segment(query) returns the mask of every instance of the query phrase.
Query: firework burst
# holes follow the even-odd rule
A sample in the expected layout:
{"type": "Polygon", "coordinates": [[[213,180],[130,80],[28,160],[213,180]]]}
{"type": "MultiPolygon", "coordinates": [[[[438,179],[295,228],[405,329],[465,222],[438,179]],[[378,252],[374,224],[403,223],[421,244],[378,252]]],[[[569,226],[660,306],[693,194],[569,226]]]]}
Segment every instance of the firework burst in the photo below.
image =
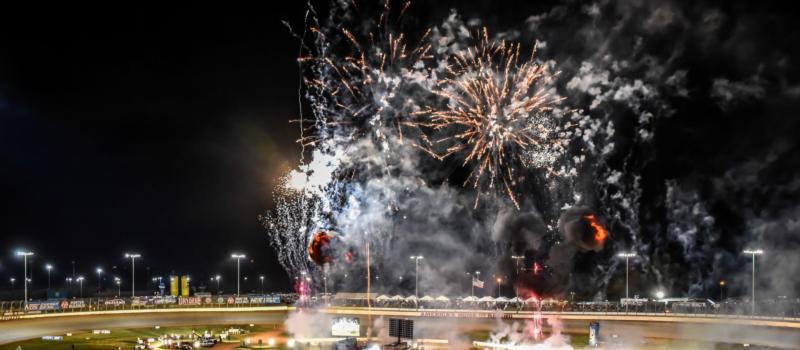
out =
{"type": "MultiPolygon", "coordinates": [[[[553,108],[562,100],[552,92],[551,83],[557,73],[551,74],[546,66],[535,62],[535,46],[528,60],[521,62],[520,44],[491,41],[484,27],[479,44],[453,56],[446,69],[447,76],[437,82],[433,92],[449,101],[444,108],[430,107],[415,114],[429,116],[430,120],[426,125],[447,135],[433,140],[426,152],[441,160],[453,154],[463,154],[463,166],[472,164],[471,174],[464,182],[464,186],[496,188],[506,193],[518,209],[519,204],[513,189],[517,181],[516,168],[520,166],[541,166],[551,162],[552,154],[562,154],[567,140],[558,136],[561,129],[553,119],[553,108]],[[438,144],[446,145],[443,151],[435,152],[438,144]]],[[[477,207],[480,194],[477,194],[475,203],[477,207]]]]}
{"type": "Polygon", "coordinates": [[[331,138],[335,132],[345,132],[344,136],[355,139],[370,133],[387,149],[387,133],[396,132],[402,143],[404,128],[410,127],[418,130],[419,124],[410,119],[413,106],[403,101],[415,77],[424,81],[424,61],[432,58],[431,45],[426,43],[431,30],[426,31],[414,42],[418,44],[409,44],[405,34],[391,28],[393,23],[398,22],[410,5],[410,1],[404,2],[398,16],[392,16],[389,0],[383,3],[382,9],[372,28],[349,29],[345,27],[321,29],[316,18],[310,27],[310,31],[315,37],[315,45],[308,50],[309,54],[299,58],[300,63],[306,66],[309,75],[304,81],[308,101],[312,104],[316,118],[313,125],[304,125],[304,131],[309,131],[308,136],[302,136],[299,142],[305,146],[318,146],[320,142],[331,138]],[[353,34],[367,31],[368,35],[360,36],[353,34]],[[337,34],[331,38],[331,32],[337,34]]]}

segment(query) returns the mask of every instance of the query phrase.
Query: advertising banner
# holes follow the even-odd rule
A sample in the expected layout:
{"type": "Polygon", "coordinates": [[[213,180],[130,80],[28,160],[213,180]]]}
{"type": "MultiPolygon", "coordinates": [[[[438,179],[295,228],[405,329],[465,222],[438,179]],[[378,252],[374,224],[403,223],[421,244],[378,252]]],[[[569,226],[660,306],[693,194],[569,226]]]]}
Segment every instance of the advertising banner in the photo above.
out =
{"type": "Polygon", "coordinates": [[[30,302],[25,306],[26,311],[38,311],[59,310],[61,305],[56,301],[48,301],[46,302],[30,302]]]}
{"type": "Polygon", "coordinates": [[[190,294],[190,290],[189,283],[190,279],[189,276],[185,275],[180,277],[180,281],[181,287],[180,295],[184,297],[188,297],[190,294]]]}
{"type": "Polygon", "coordinates": [[[114,299],[106,300],[102,303],[106,306],[124,306],[126,303],[124,299],[122,299],[116,298],[118,299],[114,299]]]}
{"type": "Polygon", "coordinates": [[[82,308],[86,307],[84,300],[63,300],[60,304],[61,309],[75,309],[82,308]]]}
{"type": "Polygon", "coordinates": [[[332,319],[331,331],[331,335],[333,336],[356,337],[360,336],[360,326],[358,318],[350,317],[336,317],[332,319]]]}
{"type": "Polygon", "coordinates": [[[202,303],[202,298],[198,297],[182,297],[178,299],[178,304],[181,305],[201,305],[202,303]]]}
{"type": "Polygon", "coordinates": [[[176,304],[177,302],[177,297],[171,296],[166,296],[162,297],[156,297],[152,298],[152,304],[158,305],[169,304],[176,304]]]}
{"type": "Polygon", "coordinates": [[[280,297],[278,296],[253,296],[255,297],[250,297],[250,303],[257,304],[280,304],[280,297]]]}

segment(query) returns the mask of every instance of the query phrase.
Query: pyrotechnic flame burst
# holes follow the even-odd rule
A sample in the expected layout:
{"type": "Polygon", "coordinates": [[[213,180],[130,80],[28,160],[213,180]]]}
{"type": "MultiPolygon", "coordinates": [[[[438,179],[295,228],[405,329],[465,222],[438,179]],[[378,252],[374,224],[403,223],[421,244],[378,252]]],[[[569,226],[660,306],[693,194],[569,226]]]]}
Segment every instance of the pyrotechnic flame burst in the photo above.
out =
{"type": "Polygon", "coordinates": [[[593,214],[583,216],[587,221],[594,231],[594,237],[595,242],[599,245],[603,245],[604,241],[608,235],[608,231],[601,225],[599,223],[596,218],[593,214]]]}
{"type": "MultiPolygon", "coordinates": [[[[463,165],[472,164],[472,171],[463,184],[474,187],[501,188],[520,209],[513,188],[517,181],[515,169],[520,166],[538,166],[537,157],[527,157],[527,151],[532,150],[546,154],[553,148],[563,149],[567,141],[556,136],[558,129],[551,120],[549,115],[555,105],[563,99],[552,92],[550,83],[558,73],[550,74],[547,67],[535,61],[535,46],[527,61],[521,62],[520,44],[491,41],[485,27],[478,45],[452,56],[452,61],[446,68],[448,75],[437,83],[434,93],[449,100],[445,107],[430,107],[415,114],[430,116],[430,120],[426,125],[436,130],[448,131],[448,136],[435,139],[426,152],[439,159],[464,151],[463,165]],[[442,154],[433,150],[438,143],[449,144],[442,154]]],[[[476,207],[479,200],[479,193],[475,202],[476,207]]]]}

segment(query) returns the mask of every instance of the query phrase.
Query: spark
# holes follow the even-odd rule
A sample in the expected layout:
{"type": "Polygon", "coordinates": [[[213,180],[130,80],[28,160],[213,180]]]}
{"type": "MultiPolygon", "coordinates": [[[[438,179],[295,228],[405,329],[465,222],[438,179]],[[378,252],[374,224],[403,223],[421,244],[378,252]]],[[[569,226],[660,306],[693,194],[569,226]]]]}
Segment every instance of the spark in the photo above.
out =
{"type": "Polygon", "coordinates": [[[436,139],[433,144],[447,144],[443,152],[425,151],[440,160],[455,154],[463,154],[463,166],[472,165],[472,171],[463,184],[480,190],[484,187],[495,188],[506,193],[519,210],[520,205],[513,190],[517,182],[516,167],[539,165],[536,159],[530,157],[528,151],[548,151],[552,149],[563,149],[567,141],[555,136],[559,131],[551,119],[551,111],[562,99],[549,89],[557,73],[551,74],[546,66],[538,63],[535,58],[535,45],[528,59],[522,63],[521,44],[489,40],[488,32],[485,27],[477,45],[454,55],[446,68],[447,76],[439,80],[433,93],[450,101],[443,107],[429,107],[415,114],[429,116],[430,120],[426,125],[447,135],[436,139]]]}
{"type": "MultiPolygon", "coordinates": [[[[313,25],[310,30],[316,37],[316,50],[298,59],[307,69],[310,75],[303,80],[307,98],[316,109],[315,113],[319,118],[301,129],[309,134],[296,141],[304,146],[318,146],[322,141],[329,140],[333,129],[339,126],[346,126],[352,131],[351,136],[357,138],[371,132],[379,141],[386,141],[387,134],[383,127],[391,128],[396,131],[401,143],[404,142],[404,128],[418,129],[419,123],[413,119],[412,113],[404,107],[402,89],[408,88],[404,81],[409,72],[422,69],[425,61],[432,59],[431,46],[428,42],[431,30],[427,30],[411,44],[404,33],[391,30],[389,21],[390,9],[389,1],[385,1],[380,17],[365,37],[357,36],[358,31],[344,27],[336,29],[344,40],[339,41],[325,35],[323,30],[313,25]]],[[[397,20],[402,16],[412,3],[408,0],[403,5],[397,20]]]]}

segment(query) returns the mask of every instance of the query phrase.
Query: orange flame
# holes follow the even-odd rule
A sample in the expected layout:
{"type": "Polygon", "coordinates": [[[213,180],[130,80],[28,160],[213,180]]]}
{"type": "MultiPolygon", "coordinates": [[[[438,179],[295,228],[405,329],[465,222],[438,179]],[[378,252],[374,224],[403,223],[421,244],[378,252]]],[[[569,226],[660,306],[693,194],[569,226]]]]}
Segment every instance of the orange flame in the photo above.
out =
{"type": "Polygon", "coordinates": [[[589,223],[594,230],[595,231],[594,235],[594,239],[598,244],[602,244],[607,236],[609,235],[607,231],[599,224],[593,214],[590,214],[583,217],[589,222],[589,223]]]}
{"type": "Polygon", "coordinates": [[[315,262],[320,265],[332,262],[332,256],[327,252],[328,246],[330,243],[332,236],[324,231],[318,231],[314,236],[308,248],[309,257],[315,262]]]}

